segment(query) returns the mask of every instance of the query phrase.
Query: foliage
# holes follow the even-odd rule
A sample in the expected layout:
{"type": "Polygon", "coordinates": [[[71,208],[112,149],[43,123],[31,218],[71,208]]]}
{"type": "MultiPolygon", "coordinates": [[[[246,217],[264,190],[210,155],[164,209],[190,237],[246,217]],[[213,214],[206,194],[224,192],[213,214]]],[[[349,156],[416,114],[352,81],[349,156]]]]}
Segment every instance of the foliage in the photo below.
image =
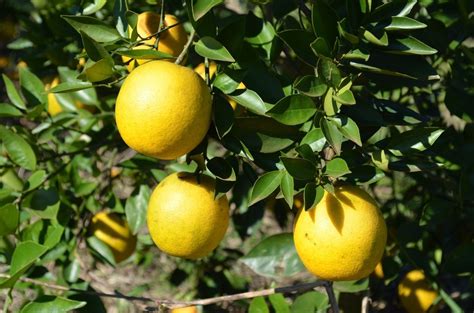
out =
{"type": "MultiPolygon", "coordinates": [[[[401,307],[396,297],[396,286],[406,272],[414,268],[422,268],[440,295],[440,307],[445,311],[461,312],[473,306],[472,289],[474,209],[473,110],[474,91],[472,34],[474,5],[469,1],[402,0],[228,1],[188,0],[184,1],[73,1],[0,1],[1,14],[13,17],[14,39],[1,36],[0,50],[13,63],[3,69],[4,92],[0,101],[0,269],[9,276],[0,279],[0,287],[5,289],[4,308],[12,307],[25,312],[104,309],[101,299],[79,291],[102,291],[89,270],[116,267],[116,272],[132,270],[136,282],[123,293],[180,299],[203,298],[311,279],[302,267],[286,232],[291,231],[297,198],[307,210],[340,183],[360,184],[370,190],[381,206],[390,233],[383,264],[385,278],[334,284],[341,308],[348,308],[345,294],[370,295],[380,310],[389,313],[401,307]],[[187,57],[188,66],[215,61],[218,65],[217,76],[206,79],[214,95],[214,122],[205,140],[186,157],[166,162],[135,154],[122,141],[116,129],[113,110],[119,86],[128,73],[121,55],[151,59],[170,58],[154,50],[132,50],[142,40],[133,36],[138,12],[161,11],[162,3],[165,12],[175,14],[196,37],[187,57]],[[233,207],[231,230],[217,251],[207,258],[196,263],[163,256],[152,243],[144,224],[149,191],[170,172],[198,170],[216,177],[218,193],[228,193],[233,207]],[[123,215],[138,236],[137,252],[123,264],[115,265],[111,251],[88,233],[87,227],[93,214],[105,209],[123,215]],[[72,290],[58,295],[24,277],[67,286],[72,290]],[[65,110],[54,117],[47,112],[48,97],[54,95],[65,110]],[[48,92],[46,88],[55,75],[62,81],[48,92]],[[36,299],[12,296],[34,290],[36,299]],[[240,108],[233,113],[226,99],[237,101],[240,108]],[[27,66],[16,66],[22,60],[27,66]]],[[[231,304],[236,309],[263,312],[322,312],[328,307],[327,295],[314,291],[284,297],[280,294],[231,304]]],[[[203,309],[212,313],[224,309],[210,306],[203,309]]],[[[121,284],[107,287],[123,292],[121,284]]],[[[122,306],[118,301],[107,305],[122,306]]]]}

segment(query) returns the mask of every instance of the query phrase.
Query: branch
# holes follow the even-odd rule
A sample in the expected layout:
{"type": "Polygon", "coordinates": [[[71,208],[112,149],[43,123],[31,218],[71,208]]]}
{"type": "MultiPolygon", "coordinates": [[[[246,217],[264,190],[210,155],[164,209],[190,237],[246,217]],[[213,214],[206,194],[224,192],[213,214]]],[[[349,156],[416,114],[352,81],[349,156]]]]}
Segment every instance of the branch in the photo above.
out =
{"type": "Polygon", "coordinates": [[[195,31],[194,28],[190,35],[186,44],[178,57],[175,62],[175,64],[181,64],[189,49],[193,41],[195,35],[195,31]]]}
{"type": "MultiPolygon", "coordinates": [[[[25,277],[21,277],[19,280],[28,283],[50,289],[58,290],[66,292],[74,292],[99,296],[100,297],[106,297],[124,299],[129,301],[148,302],[153,302],[159,307],[163,306],[169,308],[177,308],[198,305],[208,305],[223,302],[231,302],[239,300],[254,298],[260,296],[266,296],[278,293],[297,293],[313,289],[317,287],[326,287],[330,286],[331,292],[332,290],[332,285],[326,281],[317,281],[315,282],[267,289],[255,291],[251,291],[237,294],[209,298],[190,301],[178,301],[163,299],[154,299],[147,297],[128,296],[122,294],[117,291],[113,293],[107,293],[98,291],[82,290],[46,282],[25,277]]],[[[10,278],[10,275],[0,273],[0,278],[10,278]]],[[[334,313],[338,313],[338,310],[333,310],[334,313]]],[[[334,297],[333,291],[331,296],[334,297]]],[[[328,293],[331,300],[331,297],[328,291],[328,293]]]]}
{"type": "Polygon", "coordinates": [[[324,287],[329,298],[330,303],[332,311],[332,313],[339,313],[339,309],[338,305],[334,292],[333,287],[333,283],[329,281],[325,281],[324,287]]]}

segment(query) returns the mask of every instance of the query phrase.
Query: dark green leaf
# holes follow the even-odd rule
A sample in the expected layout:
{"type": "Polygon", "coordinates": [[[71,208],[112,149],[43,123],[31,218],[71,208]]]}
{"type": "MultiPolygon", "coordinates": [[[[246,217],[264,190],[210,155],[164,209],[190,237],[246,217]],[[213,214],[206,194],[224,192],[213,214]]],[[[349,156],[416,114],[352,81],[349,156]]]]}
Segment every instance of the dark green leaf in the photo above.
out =
{"type": "Polygon", "coordinates": [[[386,32],[384,31],[377,31],[373,30],[369,31],[370,30],[364,30],[363,33],[364,38],[374,45],[385,47],[388,46],[389,41],[388,40],[388,36],[386,32]]]}
{"type": "Polygon", "coordinates": [[[39,170],[35,172],[28,178],[28,179],[24,189],[26,190],[24,191],[29,191],[36,188],[42,184],[46,179],[47,178],[47,174],[45,170],[39,170]]]}
{"type": "Polygon", "coordinates": [[[253,298],[250,304],[248,313],[270,313],[270,311],[268,307],[264,298],[265,297],[259,296],[254,298],[253,298]]]}
{"type": "Polygon", "coordinates": [[[325,311],[329,306],[329,301],[327,295],[316,291],[311,291],[303,294],[297,297],[291,307],[291,313],[299,313],[316,312],[321,313],[325,311]]]}
{"type": "Polygon", "coordinates": [[[281,180],[280,187],[282,193],[286,202],[291,209],[293,207],[294,191],[294,181],[292,176],[287,172],[285,172],[281,180]]]}
{"type": "Polygon", "coordinates": [[[0,208],[0,236],[4,236],[15,232],[17,228],[19,220],[19,211],[17,207],[13,204],[7,204],[1,207],[0,208]]]}
{"type": "Polygon", "coordinates": [[[386,48],[388,52],[397,54],[416,55],[431,55],[437,53],[437,50],[425,44],[417,39],[410,36],[405,38],[399,38],[392,40],[386,48]]]}
{"type": "Polygon", "coordinates": [[[331,57],[331,51],[326,41],[323,37],[318,37],[317,39],[310,44],[310,46],[316,55],[321,56],[327,57],[331,57]]]}
{"type": "Polygon", "coordinates": [[[401,156],[408,153],[415,152],[420,152],[425,150],[432,146],[434,143],[444,131],[443,129],[433,128],[432,127],[422,128],[420,127],[400,134],[400,135],[394,137],[389,143],[387,147],[391,153],[397,156],[401,156]]]}
{"type": "Polygon", "coordinates": [[[3,141],[4,146],[9,156],[13,162],[22,167],[28,170],[34,170],[36,166],[36,156],[33,150],[26,140],[19,135],[10,131],[6,128],[0,125],[0,140],[3,141]]]}
{"type": "Polygon", "coordinates": [[[44,295],[31,302],[23,307],[20,313],[55,313],[66,312],[81,308],[86,305],[86,302],[80,301],[71,300],[63,297],[55,296],[50,296],[44,295]]]}
{"type": "Polygon", "coordinates": [[[296,56],[306,63],[312,66],[316,65],[317,61],[316,57],[311,48],[309,44],[316,39],[314,35],[308,31],[302,30],[298,30],[295,29],[291,30],[285,30],[278,33],[278,36],[295,52],[296,56]]]}
{"type": "Polygon", "coordinates": [[[269,299],[271,304],[275,311],[275,313],[290,313],[290,307],[285,298],[281,293],[277,293],[275,294],[269,295],[269,299]]]}
{"type": "Polygon", "coordinates": [[[63,15],[62,18],[64,19],[79,33],[82,31],[94,40],[98,42],[109,42],[118,40],[122,38],[116,29],[113,28],[101,21],[95,18],[85,16],[81,16],[63,15]]]}
{"type": "Polygon", "coordinates": [[[94,87],[94,85],[89,82],[76,81],[74,82],[65,82],[58,85],[51,89],[50,92],[57,93],[61,93],[77,91],[94,87]]]}
{"type": "Polygon", "coordinates": [[[60,206],[60,202],[58,192],[52,188],[48,189],[41,189],[34,191],[30,204],[32,213],[44,219],[56,220],[57,214],[60,206]]]}
{"type": "Polygon", "coordinates": [[[336,125],[341,134],[346,138],[352,141],[357,144],[357,145],[362,146],[362,144],[359,129],[356,123],[350,118],[349,117],[340,115],[341,116],[335,116],[330,118],[336,125]]]}
{"type": "Polygon", "coordinates": [[[107,51],[103,46],[94,40],[84,32],[80,30],[80,35],[81,35],[84,48],[86,52],[90,59],[97,62],[98,61],[104,58],[111,58],[110,54],[107,51]]]}
{"type": "Polygon", "coordinates": [[[325,94],[326,90],[327,90],[327,86],[324,81],[320,78],[315,76],[304,76],[295,81],[294,86],[295,89],[308,96],[313,97],[320,97],[325,94]]]}
{"type": "Polygon", "coordinates": [[[13,106],[7,103],[0,103],[0,117],[19,117],[23,115],[23,113],[19,110],[13,106]]]}
{"type": "Polygon", "coordinates": [[[311,98],[304,95],[291,95],[282,99],[276,103],[274,107],[270,109],[267,113],[269,115],[279,122],[286,125],[298,125],[303,123],[313,117],[316,112],[316,107],[311,98]]]}
{"type": "Polygon", "coordinates": [[[388,165],[388,169],[395,171],[410,172],[416,172],[433,170],[438,168],[443,167],[443,163],[423,162],[398,161],[394,161],[396,162],[389,162],[388,165]]]}
{"type": "Polygon", "coordinates": [[[208,58],[213,60],[229,62],[235,62],[235,60],[227,49],[219,42],[215,39],[207,36],[202,38],[196,43],[195,48],[196,52],[203,57],[208,58]]]}
{"type": "Polygon", "coordinates": [[[370,15],[370,21],[378,21],[395,16],[404,16],[408,15],[413,7],[417,2],[417,0],[394,0],[381,5],[377,7],[373,11],[370,15]]]}
{"type": "Polygon", "coordinates": [[[12,81],[4,74],[2,74],[2,75],[5,85],[8,97],[14,106],[15,105],[17,108],[22,109],[26,109],[26,107],[25,103],[19,94],[14,85],[12,81]]]}
{"type": "Polygon", "coordinates": [[[348,292],[352,293],[359,292],[365,290],[367,290],[369,286],[369,279],[360,279],[362,280],[352,281],[343,281],[335,282],[333,286],[335,290],[342,292],[348,292]]]}
{"type": "Polygon", "coordinates": [[[127,219],[128,224],[133,234],[137,234],[143,225],[146,219],[146,213],[151,192],[150,188],[146,185],[141,185],[138,194],[128,198],[125,205],[125,211],[127,219]]]}
{"type": "Polygon", "coordinates": [[[326,139],[323,132],[320,128],[315,128],[306,134],[303,138],[300,144],[302,145],[307,144],[310,146],[314,153],[315,152],[319,152],[323,149],[326,142],[326,139]]]}
{"type": "Polygon", "coordinates": [[[193,9],[193,14],[195,21],[197,21],[202,17],[209,11],[214,7],[224,2],[223,0],[198,0],[194,2],[193,9]]]}
{"type": "Polygon", "coordinates": [[[258,115],[265,115],[267,109],[264,102],[256,92],[249,89],[243,90],[239,89],[228,95],[232,99],[236,101],[239,104],[246,108],[250,111],[258,115]]]}
{"type": "Polygon", "coordinates": [[[322,186],[318,186],[313,182],[306,184],[305,188],[304,189],[304,210],[308,210],[316,206],[321,200],[324,194],[324,190],[322,186]]]}
{"type": "Polygon", "coordinates": [[[230,104],[227,100],[222,97],[214,96],[213,119],[216,130],[219,137],[221,139],[231,131],[234,124],[234,112],[230,104]]]}
{"type": "Polygon", "coordinates": [[[337,155],[339,155],[340,154],[343,137],[341,133],[338,129],[337,124],[331,120],[321,119],[321,128],[326,139],[331,146],[334,150],[337,155]]]}
{"type": "Polygon", "coordinates": [[[338,88],[341,81],[341,73],[338,68],[336,64],[331,59],[327,58],[321,58],[318,63],[317,71],[319,76],[320,77],[324,79],[328,85],[333,87],[334,88],[338,88]]]}
{"type": "Polygon", "coordinates": [[[246,255],[240,260],[259,275],[274,278],[288,277],[303,271],[304,267],[299,258],[296,252],[293,241],[293,237],[291,233],[284,233],[272,236],[271,236],[263,240],[258,244],[246,255]]]}
{"type": "Polygon", "coordinates": [[[288,172],[292,176],[296,179],[303,180],[310,180],[315,178],[316,172],[316,168],[314,164],[306,159],[298,158],[280,157],[280,158],[288,172]]]}
{"type": "Polygon", "coordinates": [[[10,278],[5,279],[0,282],[0,288],[9,288],[13,287],[16,282],[28,269],[31,265],[35,262],[47,251],[47,247],[39,244],[32,241],[23,241],[18,244],[15,249],[12,256],[11,264],[9,272],[10,278]]]}
{"type": "Polygon", "coordinates": [[[31,107],[38,104],[46,103],[47,99],[46,96],[45,87],[42,81],[35,75],[26,68],[20,68],[20,84],[22,88],[22,92],[31,107]]]}
{"type": "Polygon", "coordinates": [[[236,180],[236,176],[235,172],[233,168],[224,158],[219,157],[215,157],[213,158],[207,162],[206,166],[210,172],[220,179],[226,181],[234,181],[236,180]]]}
{"type": "Polygon", "coordinates": [[[325,39],[331,49],[334,45],[338,32],[337,27],[337,23],[338,19],[336,14],[332,8],[323,0],[317,0],[313,2],[312,13],[312,23],[314,31],[317,37],[321,37],[325,39]]]}
{"type": "Polygon", "coordinates": [[[134,49],[130,50],[123,50],[117,51],[117,54],[132,58],[139,59],[171,59],[175,58],[175,57],[171,55],[157,50],[151,49],[134,49]]]}
{"type": "Polygon", "coordinates": [[[414,19],[407,17],[393,16],[390,21],[388,25],[384,26],[385,30],[390,31],[395,31],[412,30],[425,28],[427,25],[414,19]]]}
{"type": "Polygon", "coordinates": [[[266,198],[278,188],[284,173],[283,171],[272,171],[266,173],[258,178],[254,185],[252,189],[249,205],[252,205],[266,198]]]}
{"type": "Polygon", "coordinates": [[[341,158],[334,158],[326,164],[326,167],[325,174],[334,178],[335,178],[346,175],[346,174],[351,173],[351,172],[345,160],[341,158]]]}
{"type": "Polygon", "coordinates": [[[90,248],[97,254],[106,261],[112,265],[115,265],[115,259],[112,250],[103,242],[97,238],[93,236],[88,238],[87,237],[87,242],[90,248]]]}

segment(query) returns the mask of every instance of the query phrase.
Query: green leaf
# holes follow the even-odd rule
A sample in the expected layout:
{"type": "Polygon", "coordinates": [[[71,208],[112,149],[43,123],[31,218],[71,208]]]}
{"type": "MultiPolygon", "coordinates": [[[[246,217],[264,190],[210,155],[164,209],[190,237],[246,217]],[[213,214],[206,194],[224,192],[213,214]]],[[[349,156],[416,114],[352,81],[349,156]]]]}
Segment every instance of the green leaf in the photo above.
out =
{"type": "Polygon", "coordinates": [[[84,16],[63,15],[62,18],[64,19],[79,33],[82,31],[94,40],[98,42],[110,42],[118,40],[122,38],[116,29],[113,28],[101,21],[95,18],[84,16]]]}
{"type": "Polygon", "coordinates": [[[266,198],[277,189],[280,184],[282,178],[285,172],[281,171],[272,171],[266,173],[258,178],[255,183],[252,189],[250,198],[249,205],[250,206],[266,198]]]}
{"type": "Polygon", "coordinates": [[[76,81],[72,82],[65,82],[61,83],[50,90],[50,92],[55,93],[63,93],[77,91],[90,88],[94,88],[94,85],[89,82],[76,81]]]}
{"type": "Polygon", "coordinates": [[[4,236],[15,232],[17,228],[19,220],[19,211],[17,207],[13,204],[11,203],[0,207],[0,236],[4,236]]]}
{"type": "Polygon", "coordinates": [[[40,189],[35,191],[32,196],[30,205],[31,207],[31,212],[36,215],[44,219],[56,220],[57,216],[60,206],[60,202],[58,192],[52,188],[47,189],[40,189]]]}
{"type": "Polygon", "coordinates": [[[253,298],[250,304],[248,313],[270,313],[270,311],[265,301],[264,297],[260,296],[253,298]]]}
{"type": "MultiPolygon", "coordinates": [[[[397,31],[412,30],[421,29],[427,27],[427,25],[414,19],[408,17],[392,16],[390,22],[385,26],[384,24],[384,29],[388,31],[397,31]]],[[[380,23],[383,24],[383,22],[380,23]]]]}
{"type": "Polygon", "coordinates": [[[94,0],[94,2],[86,6],[82,12],[83,15],[88,15],[93,14],[100,10],[106,4],[107,0],[94,0]]]}
{"type": "Polygon", "coordinates": [[[334,98],[334,90],[331,86],[331,88],[329,88],[324,98],[323,103],[324,112],[325,112],[327,116],[333,116],[339,112],[340,108],[341,105],[336,102],[334,98]]]}
{"type": "Polygon", "coordinates": [[[354,35],[347,30],[348,26],[346,21],[346,17],[339,22],[338,23],[338,30],[340,35],[352,44],[358,44],[360,40],[358,36],[354,35]]]}
{"type": "Polygon", "coordinates": [[[338,68],[336,64],[334,63],[332,59],[326,58],[324,57],[319,60],[318,64],[317,69],[318,76],[324,79],[328,85],[336,89],[339,87],[342,78],[341,77],[341,73],[338,68]]]}
{"type": "Polygon", "coordinates": [[[11,264],[9,272],[10,278],[5,279],[2,281],[0,281],[0,288],[12,288],[21,275],[27,271],[30,266],[34,263],[47,251],[47,247],[39,244],[32,241],[23,241],[18,244],[15,249],[12,256],[11,264]]]}
{"type": "Polygon", "coordinates": [[[346,175],[346,174],[351,173],[351,172],[345,160],[341,158],[334,158],[326,164],[326,167],[325,174],[334,178],[335,178],[346,175]]]}
{"type": "Polygon", "coordinates": [[[332,8],[323,0],[317,0],[313,2],[312,13],[312,23],[313,29],[317,37],[321,37],[325,39],[331,49],[334,45],[338,32],[337,27],[337,23],[338,19],[336,14],[332,8]]]}
{"type": "Polygon", "coordinates": [[[112,265],[116,265],[115,260],[112,250],[103,242],[96,237],[94,236],[90,236],[92,237],[87,238],[87,243],[90,248],[99,256],[112,265]]]}
{"type": "MultiPolygon", "coordinates": [[[[88,105],[98,105],[99,103],[98,98],[96,92],[94,88],[89,88],[81,90],[72,92],[71,94],[74,98],[76,100],[88,105]]],[[[61,81],[65,83],[66,82],[70,83],[83,82],[77,78],[78,74],[77,70],[72,70],[66,67],[58,67],[58,72],[60,76],[61,81]]],[[[87,82],[86,84],[91,84],[87,82]]],[[[93,85],[90,86],[93,87],[93,85]]]]}
{"type": "Polygon", "coordinates": [[[24,188],[24,191],[29,191],[34,189],[41,185],[46,179],[47,178],[47,174],[45,170],[38,170],[30,175],[24,188]]]}
{"type": "Polygon", "coordinates": [[[20,68],[20,84],[22,88],[22,93],[25,97],[30,106],[34,106],[38,104],[46,103],[47,100],[44,83],[35,75],[26,68],[20,68]]]}
{"type": "Polygon", "coordinates": [[[285,97],[276,103],[270,110],[265,113],[272,117],[279,122],[283,124],[292,126],[302,124],[307,121],[312,117],[313,117],[317,110],[315,105],[312,100],[312,99],[307,96],[303,95],[292,95],[285,97]]]}
{"type": "Polygon", "coordinates": [[[369,31],[367,29],[363,31],[363,35],[366,40],[375,45],[384,47],[388,46],[389,41],[388,40],[388,36],[386,32],[384,31],[379,31],[373,30],[369,31]]]}
{"type": "Polygon", "coordinates": [[[355,281],[342,281],[334,282],[333,286],[335,290],[342,292],[345,292],[354,293],[366,290],[369,288],[369,279],[365,278],[367,279],[363,279],[355,281]]]}
{"type": "Polygon", "coordinates": [[[36,166],[36,156],[33,150],[26,140],[19,135],[10,131],[6,128],[0,125],[0,140],[2,140],[5,148],[9,156],[13,162],[22,167],[28,170],[34,170],[36,166]]]}
{"type": "Polygon", "coordinates": [[[311,209],[319,203],[323,197],[324,193],[324,190],[322,186],[318,186],[313,182],[307,183],[304,189],[304,209],[307,210],[311,209]]]}
{"type": "Polygon", "coordinates": [[[127,219],[128,224],[133,234],[136,235],[143,225],[146,219],[146,213],[151,192],[150,188],[146,185],[141,185],[138,194],[134,196],[128,198],[125,205],[125,211],[127,219]]]}
{"type": "Polygon", "coordinates": [[[111,58],[110,54],[107,51],[103,46],[94,40],[84,32],[80,30],[80,35],[81,35],[84,48],[87,54],[92,61],[98,61],[105,58],[111,58]]]}
{"type": "Polygon", "coordinates": [[[193,6],[193,14],[195,21],[197,21],[201,18],[214,7],[224,2],[223,0],[196,0],[193,6]]]}
{"type": "Polygon", "coordinates": [[[236,101],[239,104],[246,108],[250,111],[258,115],[265,115],[267,109],[264,102],[256,92],[249,89],[243,90],[239,89],[228,95],[232,99],[236,101]]]}
{"type": "Polygon", "coordinates": [[[298,158],[280,157],[280,159],[283,163],[288,173],[296,179],[301,180],[310,180],[315,178],[316,172],[316,168],[314,164],[306,159],[298,158]]]}
{"type": "Polygon", "coordinates": [[[273,278],[278,278],[289,277],[300,272],[304,271],[304,266],[301,262],[297,254],[293,241],[293,237],[291,233],[283,233],[268,237],[255,246],[249,253],[240,259],[245,264],[256,273],[262,276],[273,278]]]}
{"type": "Polygon", "coordinates": [[[275,294],[269,295],[269,299],[275,311],[275,313],[290,313],[290,307],[285,298],[281,293],[277,293],[275,294]]]}
{"type": "Polygon", "coordinates": [[[294,191],[294,180],[292,176],[287,172],[285,171],[284,175],[281,180],[280,187],[281,190],[285,200],[289,207],[291,208],[293,207],[294,191]]]}
{"type": "Polygon", "coordinates": [[[38,298],[32,302],[25,305],[19,313],[58,313],[67,312],[78,309],[85,306],[88,303],[82,301],[71,300],[63,297],[43,295],[38,298]]]}
{"type": "Polygon", "coordinates": [[[440,288],[440,292],[441,298],[445,301],[447,306],[449,307],[452,313],[460,313],[465,312],[452,298],[447,292],[440,288]]]}
{"type": "Polygon", "coordinates": [[[331,51],[326,41],[323,37],[318,37],[317,39],[310,44],[310,46],[316,55],[326,57],[331,57],[331,51]]]}
{"type": "Polygon", "coordinates": [[[326,310],[329,306],[329,300],[326,294],[321,293],[316,291],[311,291],[303,294],[297,297],[291,307],[291,313],[301,313],[314,312],[321,313],[326,312],[326,310]]]}
{"type": "Polygon", "coordinates": [[[229,62],[235,62],[235,60],[227,49],[219,42],[215,39],[211,37],[207,36],[203,37],[196,43],[195,48],[196,52],[203,57],[208,58],[213,60],[229,62]]]}
{"type": "Polygon", "coordinates": [[[346,116],[340,115],[339,116],[335,116],[330,118],[331,121],[335,123],[338,129],[343,136],[348,139],[360,146],[362,146],[361,138],[359,129],[356,123],[350,118],[346,116]]]}
{"type": "Polygon", "coordinates": [[[285,30],[277,34],[285,43],[288,46],[295,52],[296,56],[309,65],[314,66],[317,64],[317,59],[310,46],[310,43],[316,39],[313,33],[303,30],[298,30],[295,29],[291,30],[285,30]]]}
{"type": "Polygon", "coordinates": [[[117,54],[128,57],[136,59],[174,59],[175,57],[171,55],[157,50],[151,49],[133,49],[131,50],[123,50],[117,51],[117,54]]]}
{"type": "Polygon", "coordinates": [[[347,90],[341,93],[339,92],[333,95],[333,99],[338,102],[345,105],[352,105],[356,104],[356,101],[353,94],[351,90],[347,90]]]}
{"type": "Polygon", "coordinates": [[[370,15],[369,21],[378,21],[395,16],[405,16],[409,14],[414,6],[417,2],[417,0],[394,0],[376,7],[370,15]]]}
{"type": "Polygon", "coordinates": [[[53,248],[60,242],[65,229],[64,228],[63,226],[59,225],[49,225],[46,231],[45,239],[43,244],[49,249],[53,248]]]}
{"type": "Polygon", "coordinates": [[[220,179],[226,181],[234,181],[236,180],[236,176],[235,172],[233,168],[224,158],[219,157],[215,157],[213,158],[207,162],[206,166],[212,174],[213,174],[220,179]]]}
{"type": "Polygon", "coordinates": [[[0,103],[0,117],[19,117],[23,115],[23,113],[19,110],[13,106],[7,103],[0,103]]]}
{"type": "Polygon", "coordinates": [[[423,162],[400,161],[397,161],[393,162],[389,162],[388,165],[388,169],[395,171],[410,172],[417,172],[433,170],[439,168],[443,167],[444,165],[443,163],[423,162]]]}
{"type": "Polygon", "coordinates": [[[390,44],[386,47],[386,51],[392,53],[396,54],[409,55],[431,55],[437,53],[437,50],[429,46],[415,38],[410,36],[403,38],[398,38],[394,40],[391,40],[390,44]]]}
{"type": "Polygon", "coordinates": [[[339,131],[336,123],[330,120],[325,119],[321,119],[321,128],[326,139],[331,146],[334,150],[337,155],[339,155],[340,154],[343,137],[340,131],[339,131]]]}
{"type": "Polygon", "coordinates": [[[328,88],[324,81],[320,78],[315,76],[303,76],[295,81],[294,88],[304,94],[311,97],[320,97],[325,94],[328,88]]]}
{"type": "Polygon", "coordinates": [[[220,139],[221,139],[231,131],[234,124],[234,112],[230,104],[227,100],[222,97],[214,96],[213,117],[214,124],[218,135],[220,139]]]}
{"type": "Polygon", "coordinates": [[[12,103],[14,105],[18,108],[21,109],[26,110],[26,106],[25,103],[19,94],[14,85],[12,81],[4,74],[2,74],[2,75],[5,85],[8,97],[12,103]]]}
{"type": "Polygon", "coordinates": [[[432,146],[434,143],[445,130],[431,127],[422,128],[420,127],[400,134],[394,137],[389,143],[387,147],[391,153],[397,156],[402,156],[402,155],[414,152],[420,152],[425,150],[432,146]]]}
{"type": "Polygon", "coordinates": [[[306,134],[303,138],[300,144],[302,145],[306,144],[309,145],[313,152],[319,152],[323,149],[326,142],[326,139],[323,132],[321,128],[315,128],[306,134]]]}
{"type": "Polygon", "coordinates": [[[87,64],[85,70],[85,75],[88,81],[93,82],[97,82],[105,80],[113,76],[114,72],[114,64],[112,58],[105,58],[96,62],[92,62],[87,64]]]}

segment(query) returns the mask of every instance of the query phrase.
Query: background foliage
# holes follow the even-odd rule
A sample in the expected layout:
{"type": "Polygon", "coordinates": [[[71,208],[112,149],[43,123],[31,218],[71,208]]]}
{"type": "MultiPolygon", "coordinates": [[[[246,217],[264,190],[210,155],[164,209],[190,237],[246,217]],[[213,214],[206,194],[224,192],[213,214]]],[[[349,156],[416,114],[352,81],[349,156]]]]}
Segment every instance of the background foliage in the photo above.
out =
{"type": "MultiPolygon", "coordinates": [[[[137,13],[162,10],[160,1],[72,1],[0,1],[0,43],[3,80],[0,108],[0,268],[5,274],[0,282],[5,310],[33,312],[55,308],[88,312],[136,310],[129,301],[105,299],[84,291],[118,292],[129,295],[188,300],[313,280],[299,261],[290,238],[295,205],[310,207],[339,181],[365,185],[380,204],[389,229],[389,239],[383,262],[384,280],[371,277],[361,281],[334,284],[342,312],[357,312],[363,296],[371,296],[373,309],[383,312],[402,312],[395,288],[407,270],[421,267],[440,294],[439,303],[442,312],[459,312],[474,307],[472,296],[473,245],[474,131],[472,126],[474,95],[473,58],[473,1],[410,0],[380,1],[363,0],[303,1],[165,1],[165,12],[175,14],[196,37],[186,63],[192,67],[209,60],[219,63],[217,77],[207,80],[214,93],[214,122],[205,141],[189,155],[172,162],[158,161],[127,150],[116,129],[113,110],[118,89],[127,72],[120,56],[163,57],[160,53],[131,50],[138,42],[127,35],[127,25],[135,26],[137,13]],[[194,262],[163,256],[152,243],[144,224],[147,201],[151,189],[170,172],[206,170],[218,179],[218,192],[229,192],[232,208],[232,227],[218,250],[206,259],[194,262]],[[139,238],[136,253],[123,264],[116,265],[109,249],[86,231],[93,213],[106,209],[123,215],[139,238]],[[65,111],[56,116],[47,114],[47,84],[58,75],[62,83],[52,89],[65,111]],[[66,286],[74,291],[60,292],[34,284],[26,278],[66,286]],[[241,105],[235,113],[227,103],[228,97],[241,105]],[[247,89],[236,89],[242,81],[247,89]],[[78,109],[78,101],[88,106],[78,109]]],[[[284,298],[282,294],[202,308],[206,311],[295,312],[321,312],[329,306],[326,294],[313,291],[284,298]]]]}

